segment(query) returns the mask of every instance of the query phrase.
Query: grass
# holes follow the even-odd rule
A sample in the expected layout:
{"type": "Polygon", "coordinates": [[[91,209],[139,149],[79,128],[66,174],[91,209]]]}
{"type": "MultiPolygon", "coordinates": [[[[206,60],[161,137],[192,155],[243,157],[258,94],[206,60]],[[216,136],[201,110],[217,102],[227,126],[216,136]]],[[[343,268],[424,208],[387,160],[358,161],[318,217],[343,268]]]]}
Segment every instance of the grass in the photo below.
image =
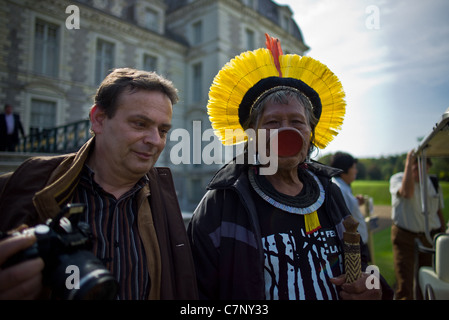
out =
{"type": "Polygon", "coordinates": [[[385,279],[389,285],[393,288],[396,281],[393,264],[393,258],[391,238],[391,226],[373,234],[373,238],[374,246],[374,260],[379,269],[381,274],[385,279]]]}
{"type": "MultiPolygon", "coordinates": [[[[354,194],[360,194],[367,195],[373,198],[374,205],[391,205],[391,196],[389,190],[389,181],[369,181],[363,180],[357,181],[356,179],[351,185],[354,194]]],[[[444,208],[443,213],[446,223],[449,219],[449,182],[440,182],[440,187],[441,185],[444,201],[444,208]]]]}
{"type": "Polygon", "coordinates": [[[360,194],[367,195],[373,198],[374,205],[391,205],[391,196],[389,190],[389,181],[369,181],[363,180],[357,181],[356,179],[351,185],[354,194],[360,194]]]}
{"type": "MultiPolygon", "coordinates": [[[[396,282],[393,265],[393,259],[391,239],[391,227],[389,227],[374,233],[373,238],[375,255],[374,253],[375,264],[378,266],[381,273],[391,287],[393,287],[396,282]]],[[[373,198],[374,205],[391,205],[391,196],[389,192],[389,181],[354,181],[351,186],[354,194],[360,194],[367,195],[373,198]]],[[[449,182],[440,182],[444,199],[444,208],[443,213],[446,223],[449,219],[449,182]]]]}

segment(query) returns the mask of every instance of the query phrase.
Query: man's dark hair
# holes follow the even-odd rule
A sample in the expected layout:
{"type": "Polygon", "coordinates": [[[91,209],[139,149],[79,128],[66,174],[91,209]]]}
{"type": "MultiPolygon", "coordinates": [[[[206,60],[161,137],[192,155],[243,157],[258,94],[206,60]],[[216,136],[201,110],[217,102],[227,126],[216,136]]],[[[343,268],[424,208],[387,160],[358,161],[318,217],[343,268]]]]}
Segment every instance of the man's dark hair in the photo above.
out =
{"type": "Polygon", "coordinates": [[[343,170],[343,173],[347,173],[348,171],[354,164],[358,162],[358,160],[349,154],[348,153],[340,152],[336,152],[332,157],[330,166],[336,168],[343,170]]]}
{"type": "Polygon", "coordinates": [[[173,105],[178,102],[178,92],[171,81],[153,72],[138,70],[130,68],[117,68],[112,71],[101,83],[96,93],[94,101],[95,104],[105,111],[106,115],[110,118],[114,117],[117,107],[117,102],[120,94],[127,90],[130,92],[134,92],[139,90],[152,91],[158,91],[167,95],[173,105]]]}

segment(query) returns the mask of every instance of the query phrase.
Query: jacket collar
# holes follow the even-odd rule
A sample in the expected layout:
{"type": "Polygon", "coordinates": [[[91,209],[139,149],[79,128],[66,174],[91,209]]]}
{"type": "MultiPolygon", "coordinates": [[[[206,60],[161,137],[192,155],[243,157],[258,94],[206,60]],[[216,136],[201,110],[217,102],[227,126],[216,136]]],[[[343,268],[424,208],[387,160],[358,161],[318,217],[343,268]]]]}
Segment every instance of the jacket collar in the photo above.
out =
{"type": "MultiPolygon", "coordinates": [[[[208,185],[208,189],[216,189],[227,188],[235,184],[241,175],[246,173],[249,167],[249,164],[237,164],[234,162],[230,162],[222,167],[214,176],[208,185]]],[[[342,172],[342,170],[328,166],[312,160],[311,162],[307,163],[308,169],[318,176],[321,176],[329,179],[337,175],[342,172]]]]}
{"type": "Polygon", "coordinates": [[[343,172],[343,170],[325,165],[319,162],[312,160],[311,161],[308,165],[311,170],[312,171],[317,175],[319,175],[330,178],[337,176],[341,173],[343,172]]]}
{"type": "Polygon", "coordinates": [[[94,144],[94,138],[91,138],[81,147],[77,153],[70,154],[65,157],[55,171],[52,172],[45,188],[37,192],[32,200],[42,222],[49,218],[53,218],[59,211],[62,206],[68,201],[74,190],[79,180],[81,171],[94,144]]]}

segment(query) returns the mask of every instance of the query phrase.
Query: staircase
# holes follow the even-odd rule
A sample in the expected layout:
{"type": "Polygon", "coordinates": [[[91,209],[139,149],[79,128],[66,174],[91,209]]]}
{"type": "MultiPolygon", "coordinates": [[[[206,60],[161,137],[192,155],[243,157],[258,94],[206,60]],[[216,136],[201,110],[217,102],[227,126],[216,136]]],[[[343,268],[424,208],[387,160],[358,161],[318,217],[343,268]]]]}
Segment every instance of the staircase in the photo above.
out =
{"type": "MultiPolygon", "coordinates": [[[[34,153],[12,152],[0,152],[0,175],[13,171],[19,166],[27,159],[34,156],[43,155],[39,153],[34,153]]],[[[51,154],[45,154],[47,156],[51,154]]]]}
{"type": "Polygon", "coordinates": [[[30,135],[21,138],[15,152],[0,152],[0,175],[13,171],[23,163],[28,158],[36,156],[50,156],[58,154],[63,154],[77,151],[91,136],[90,131],[90,122],[88,118],[56,127],[39,130],[35,128],[31,131],[30,135]]]}

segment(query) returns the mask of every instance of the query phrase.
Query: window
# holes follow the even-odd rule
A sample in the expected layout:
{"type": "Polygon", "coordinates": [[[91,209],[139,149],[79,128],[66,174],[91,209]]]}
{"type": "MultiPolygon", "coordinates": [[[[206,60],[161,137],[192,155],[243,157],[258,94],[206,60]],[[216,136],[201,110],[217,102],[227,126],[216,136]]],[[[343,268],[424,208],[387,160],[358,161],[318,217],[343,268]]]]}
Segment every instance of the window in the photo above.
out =
{"type": "Polygon", "coordinates": [[[159,26],[160,22],[159,20],[159,16],[158,12],[150,8],[146,8],[145,12],[144,21],[144,25],[147,29],[158,32],[159,30],[159,26]]]}
{"type": "Polygon", "coordinates": [[[145,54],[143,58],[143,66],[144,70],[151,71],[157,71],[157,58],[153,56],[146,54],[145,54]]]}
{"type": "Polygon", "coordinates": [[[57,108],[56,103],[52,101],[48,101],[37,99],[32,99],[31,104],[30,127],[30,132],[36,131],[44,129],[48,129],[56,126],[56,112],[57,108]]]}
{"type": "Polygon", "coordinates": [[[290,31],[290,17],[286,15],[283,15],[282,18],[282,23],[281,21],[282,25],[281,24],[282,28],[288,32],[290,31]]]}
{"type": "Polygon", "coordinates": [[[96,84],[100,84],[106,76],[111,70],[114,66],[114,44],[100,39],[98,39],[97,42],[96,60],[95,79],[96,84]]]}
{"type": "Polygon", "coordinates": [[[199,22],[195,22],[192,26],[193,36],[193,44],[199,44],[203,41],[202,36],[202,21],[197,21],[199,22]]]}
{"type": "Polygon", "coordinates": [[[197,102],[201,101],[202,97],[202,64],[200,63],[196,63],[198,64],[193,65],[193,102],[197,102]]]}
{"type": "Polygon", "coordinates": [[[246,29],[246,49],[248,50],[252,50],[256,49],[255,46],[255,36],[254,31],[250,30],[251,29],[246,29]]]}
{"type": "Polygon", "coordinates": [[[258,0],[244,0],[244,4],[249,7],[253,9],[256,9],[256,1],[258,0]]]}
{"type": "Polygon", "coordinates": [[[34,71],[37,73],[54,77],[58,76],[59,66],[59,43],[58,38],[59,30],[58,26],[39,19],[37,19],[35,24],[34,47],[34,71]]]}

